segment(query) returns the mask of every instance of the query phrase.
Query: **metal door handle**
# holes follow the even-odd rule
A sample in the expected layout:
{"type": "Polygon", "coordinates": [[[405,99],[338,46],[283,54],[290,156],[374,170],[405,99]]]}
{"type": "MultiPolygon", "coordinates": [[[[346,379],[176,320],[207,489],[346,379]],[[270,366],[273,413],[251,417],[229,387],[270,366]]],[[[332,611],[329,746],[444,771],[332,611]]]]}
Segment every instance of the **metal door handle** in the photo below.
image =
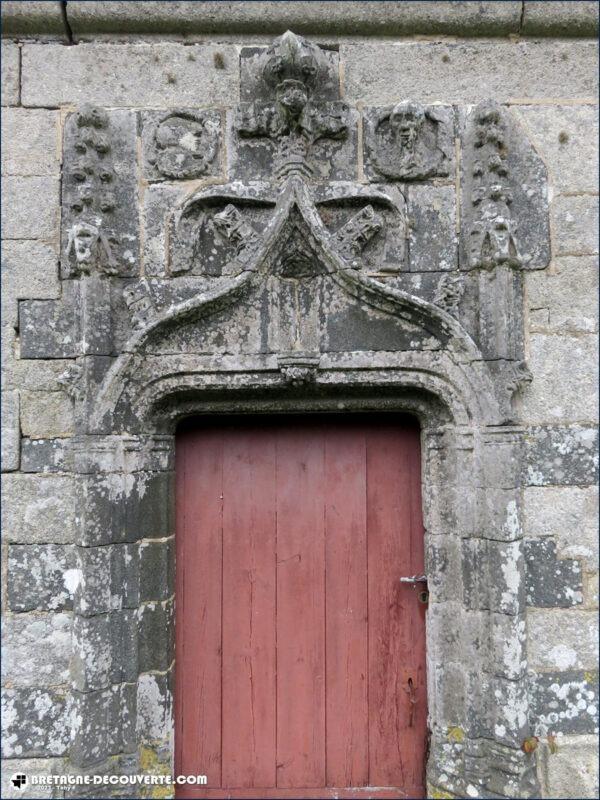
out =
{"type": "Polygon", "coordinates": [[[416,575],[414,576],[406,576],[400,577],[400,582],[405,583],[412,584],[423,583],[427,583],[427,575],[416,575]]]}

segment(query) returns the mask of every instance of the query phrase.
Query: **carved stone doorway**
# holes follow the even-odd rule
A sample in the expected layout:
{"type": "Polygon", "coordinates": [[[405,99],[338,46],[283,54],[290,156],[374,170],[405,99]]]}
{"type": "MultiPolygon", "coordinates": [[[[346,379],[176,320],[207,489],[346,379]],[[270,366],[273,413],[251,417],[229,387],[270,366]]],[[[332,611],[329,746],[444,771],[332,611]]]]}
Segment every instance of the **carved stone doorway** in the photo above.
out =
{"type": "Polygon", "coordinates": [[[241,49],[241,102],[235,109],[105,110],[83,108],[68,117],[65,127],[60,300],[21,302],[19,323],[22,358],[72,358],[72,367],[62,378],[75,402],[78,431],[71,456],[81,493],[77,540],[80,581],[75,599],[72,765],[85,770],[114,757],[125,771],[137,760],[173,772],[173,437],[178,421],[194,414],[383,411],[414,413],[421,423],[426,564],[430,594],[427,630],[427,683],[431,744],[427,772],[432,788],[452,795],[521,797],[535,795],[534,762],[520,747],[530,731],[525,630],[524,564],[520,523],[523,431],[519,423],[518,389],[529,376],[524,360],[522,270],[545,267],[549,251],[545,168],[506,110],[488,102],[472,107],[407,103],[376,109],[350,108],[340,97],[339,54],[287,33],[267,48],[241,49]],[[146,215],[131,214],[144,184],[146,215]]]}

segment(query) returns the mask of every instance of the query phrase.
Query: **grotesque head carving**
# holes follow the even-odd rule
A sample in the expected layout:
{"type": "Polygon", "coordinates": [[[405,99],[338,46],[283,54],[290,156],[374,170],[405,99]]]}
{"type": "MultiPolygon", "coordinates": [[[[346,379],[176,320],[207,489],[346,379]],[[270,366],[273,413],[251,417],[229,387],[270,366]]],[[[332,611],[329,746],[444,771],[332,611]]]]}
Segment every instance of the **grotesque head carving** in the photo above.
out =
{"type": "Polygon", "coordinates": [[[108,274],[115,274],[116,266],[109,240],[97,225],[89,222],[81,221],[74,224],[70,230],[66,253],[68,257],[74,255],[79,272],[88,272],[92,266],[96,266],[108,274]]]}
{"type": "Polygon", "coordinates": [[[422,107],[410,102],[396,105],[390,115],[390,126],[396,137],[397,142],[401,148],[411,151],[415,149],[414,148],[422,128],[425,120],[425,113],[422,107]]]}

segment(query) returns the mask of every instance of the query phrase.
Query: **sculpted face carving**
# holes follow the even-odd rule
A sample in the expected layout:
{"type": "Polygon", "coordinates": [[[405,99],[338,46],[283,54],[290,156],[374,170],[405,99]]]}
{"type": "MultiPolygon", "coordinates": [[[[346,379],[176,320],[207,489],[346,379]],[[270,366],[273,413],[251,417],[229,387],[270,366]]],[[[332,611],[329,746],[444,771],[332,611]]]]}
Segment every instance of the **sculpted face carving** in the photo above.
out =
{"type": "Polygon", "coordinates": [[[67,249],[67,256],[73,254],[80,271],[88,272],[93,265],[97,267],[102,271],[113,275],[116,271],[116,265],[108,238],[102,232],[98,226],[85,222],[74,223],[71,229],[67,249]]]}
{"type": "Polygon", "coordinates": [[[308,101],[308,91],[305,85],[295,80],[286,80],[276,87],[276,98],[278,103],[287,113],[291,120],[297,120],[306,105],[308,101]]]}
{"type": "Polygon", "coordinates": [[[414,153],[415,146],[425,120],[425,114],[422,108],[412,103],[396,106],[390,115],[390,127],[395,134],[398,145],[408,153],[414,153]]]}
{"type": "Polygon", "coordinates": [[[448,175],[452,140],[452,119],[448,109],[434,106],[422,106],[412,101],[381,109],[367,109],[365,117],[365,150],[367,170],[370,174],[405,180],[421,180],[432,177],[448,175]]]}

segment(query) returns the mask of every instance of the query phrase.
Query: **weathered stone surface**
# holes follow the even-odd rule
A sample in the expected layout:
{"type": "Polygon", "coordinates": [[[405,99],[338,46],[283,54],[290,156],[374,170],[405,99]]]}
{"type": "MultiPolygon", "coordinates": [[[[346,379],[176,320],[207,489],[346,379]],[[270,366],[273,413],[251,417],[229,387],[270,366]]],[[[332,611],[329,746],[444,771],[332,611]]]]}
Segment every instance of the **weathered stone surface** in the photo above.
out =
{"type": "Polygon", "coordinates": [[[580,196],[557,196],[551,205],[551,213],[554,236],[554,244],[556,255],[580,255],[597,254],[599,249],[598,241],[599,231],[599,209],[597,196],[587,195],[580,196]]]}
{"type": "Polygon", "coordinates": [[[530,711],[532,722],[541,734],[551,733],[555,734],[581,734],[597,732],[598,720],[598,671],[567,671],[565,672],[543,673],[531,675],[532,695],[532,702],[530,711]]]}
{"type": "Polygon", "coordinates": [[[10,373],[6,377],[6,388],[15,388],[33,391],[58,391],[63,388],[60,382],[61,376],[73,362],[72,360],[62,360],[58,359],[48,360],[31,360],[24,358],[19,358],[15,360],[10,359],[10,373]]]}
{"type": "Polygon", "coordinates": [[[559,558],[574,558],[582,561],[586,569],[598,569],[598,487],[581,488],[574,487],[537,487],[524,489],[524,520],[526,535],[530,537],[551,537],[556,540],[559,558]]]}
{"type": "Polygon", "coordinates": [[[100,547],[81,547],[77,549],[77,562],[80,578],[75,595],[75,608],[78,613],[85,615],[103,614],[125,608],[135,608],[140,601],[139,580],[139,553],[137,544],[119,544],[100,547]]]}
{"type": "Polygon", "coordinates": [[[539,770],[546,797],[593,798],[598,796],[599,789],[597,734],[587,735],[560,737],[558,753],[551,753],[546,745],[541,748],[539,759],[539,770]]]}
{"type": "Polygon", "coordinates": [[[173,617],[173,602],[168,600],[163,602],[148,602],[140,606],[139,613],[138,646],[139,668],[141,673],[154,670],[163,671],[168,669],[173,658],[174,631],[172,623],[173,617]]]}
{"type": "Polygon", "coordinates": [[[174,592],[174,541],[172,537],[168,539],[149,541],[140,543],[139,549],[140,567],[140,601],[148,601],[167,600],[174,592]]]}
{"type": "Polygon", "coordinates": [[[71,609],[73,604],[73,596],[80,577],[75,564],[75,554],[71,546],[47,544],[33,545],[11,544],[8,548],[8,570],[7,589],[9,609],[14,612],[39,611],[62,611],[71,609]]]}
{"type": "Polygon", "coordinates": [[[598,428],[582,426],[540,426],[530,428],[525,438],[525,462],[524,467],[526,484],[534,486],[555,485],[587,485],[596,483],[598,479],[598,428]]]}
{"type": "Polygon", "coordinates": [[[136,686],[131,684],[121,684],[105,690],[90,692],[73,692],[73,708],[72,743],[69,751],[71,762],[76,768],[95,764],[118,752],[130,752],[134,749],[136,694],[136,686]]]}
{"type": "Polygon", "coordinates": [[[417,102],[474,103],[492,97],[501,103],[519,98],[538,99],[564,97],[595,97],[597,93],[597,49],[594,43],[526,41],[514,42],[443,43],[401,42],[352,43],[340,45],[340,59],[345,69],[345,100],[350,103],[361,101],[368,105],[388,105],[407,97],[417,102]]]}
{"type": "Polygon", "coordinates": [[[171,676],[163,674],[141,674],[137,686],[137,733],[140,741],[158,741],[170,739],[173,721],[172,696],[170,682],[171,676]]]}
{"type": "Polygon", "coordinates": [[[85,512],[82,516],[78,542],[85,546],[107,544],[117,542],[132,542],[141,538],[161,538],[172,534],[172,517],[171,490],[172,474],[139,472],[125,477],[119,474],[96,475],[80,481],[80,492],[86,492],[87,496],[82,495],[81,502],[85,504],[85,512]]]}
{"type": "Polygon", "coordinates": [[[2,627],[2,676],[3,682],[9,681],[12,687],[38,686],[43,687],[62,685],[68,681],[71,652],[71,633],[72,619],[70,614],[60,613],[42,614],[11,614],[4,617],[2,627]]]}
{"type": "Polygon", "coordinates": [[[524,610],[525,600],[525,586],[521,578],[525,567],[523,545],[521,541],[500,542],[488,539],[470,538],[463,540],[461,549],[463,556],[461,565],[464,603],[467,608],[479,611],[491,611],[507,615],[518,615],[524,610]]]}
{"type": "Polygon", "coordinates": [[[60,300],[40,300],[22,301],[19,305],[20,354],[22,359],[46,359],[55,358],[59,359],[72,358],[80,354],[81,347],[80,336],[80,322],[78,288],[71,281],[63,283],[63,293],[60,300]],[[39,336],[39,329],[44,329],[44,337],[39,336]]]}
{"type": "MultiPolygon", "coordinates": [[[[288,28],[304,34],[324,35],[328,34],[393,35],[449,33],[464,36],[491,35],[495,36],[518,32],[521,9],[520,3],[512,2],[498,4],[487,2],[458,6],[445,2],[437,3],[435,8],[424,2],[405,2],[401,10],[395,2],[383,2],[374,7],[366,7],[360,2],[348,0],[342,3],[336,2],[299,2],[275,6],[269,2],[247,2],[243,4],[215,2],[177,2],[169,13],[160,2],[105,3],[91,7],[85,2],[70,2],[68,13],[70,23],[76,34],[107,33],[142,33],[181,34],[181,26],[184,19],[187,34],[226,33],[255,33],[275,35],[288,28]]],[[[565,16],[578,31],[579,15],[571,13],[565,16]]]]}
{"type": "Polygon", "coordinates": [[[597,610],[599,606],[600,594],[600,588],[599,575],[598,570],[594,572],[585,572],[583,576],[583,587],[584,607],[597,610]]]}
{"type": "Polygon", "coordinates": [[[598,417],[598,369],[597,338],[593,335],[574,337],[540,334],[532,334],[530,338],[530,354],[527,362],[535,379],[523,390],[523,413],[526,419],[532,423],[594,422],[598,417]],[[570,378],[565,380],[565,374],[570,378]]]}
{"type": "Polygon", "coordinates": [[[10,471],[19,469],[20,453],[19,454],[20,437],[19,414],[19,394],[15,391],[3,391],[1,397],[1,455],[2,471],[10,471]]]}
{"type": "Polygon", "coordinates": [[[165,275],[168,267],[167,258],[167,246],[166,239],[170,214],[183,194],[182,189],[176,186],[159,184],[148,185],[143,197],[143,220],[145,234],[142,251],[142,260],[145,276],[158,276],[165,275]]]}
{"type": "Polygon", "coordinates": [[[480,511],[480,530],[483,537],[491,540],[507,542],[514,542],[522,537],[521,512],[521,498],[518,490],[510,489],[489,489],[485,494],[483,505],[480,511]]]}
{"type": "Polygon", "coordinates": [[[136,680],[139,672],[138,657],[138,641],[136,637],[138,626],[138,609],[122,609],[109,614],[111,657],[110,682],[114,684],[125,682],[130,683],[136,680]]]}
{"type": "MultiPolygon", "coordinates": [[[[17,759],[3,760],[1,768],[1,796],[10,800],[15,800],[23,797],[23,789],[15,787],[11,780],[14,775],[25,774],[28,778],[34,776],[45,776],[66,774],[65,762],[61,759],[39,759],[17,759]]],[[[33,785],[29,782],[26,789],[27,797],[36,800],[40,798],[50,798],[54,796],[52,787],[41,785],[33,785]]]]}
{"type": "Polygon", "coordinates": [[[456,195],[453,187],[434,186],[427,184],[415,184],[407,188],[407,211],[409,222],[409,236],[410,270],[415,272],[442,271],[456,269],[458,262],[456,223],[456,195]]]}
{"type": "Polygon", "coordinates": [[[38,241],[29,240],[25,241],[4,241],[2,247],[2,266],[1,270],[2,290],[2,315],[4,324],[17,325],[18,315],[17,299],[44,299],[57,298],[60,293],[58,277],[58,259],[53,245],[38,241]]]}
{"type": "MultiPolygon", "coordinates": [[[[484,618],[483,631],[490,625],[491,629],[491,659],[494,664],[494,675],[513,681],[519,681],[524,679],[527,667],[526,648],[526,622],[524,613],[511,615],[500,613],[494,613],[484,618]]],[[[480,637],[479,641],[483,641],[484,637],[480,637]]]]}
{"type": "Polygon", "coordinates": [[[15,106],[19,103],[20,87],[19,89],[20,73],[20,50],[17,44],[3,41],[1,44],[1,56],[0,60],[1,66],[1,100],[2,106],[15,106]]]}
{"type": "Polygon", "coordinates": [[[560,36],[596,36],[598,28],[598,7],[597,3],[586,0],[576,3],[563,1],[548,3],[541,0],[524,0],[521,31],[524,35],[547,36],[551,35],[560,36]]]}
{"type": "Polygon", "coordinates": [[[560,106],[552,105],[512,106],[512,111],[520,122],[547,166],[552,187],[556,193],[575,192],[598,192],[598,107],[593,105],[560,106]]]}
{"type": "Polygon", "coordinates": [[[529,666],[533,669],[563,671],[572,669],[587,670],[596,670],[598,660],[597,617],[594,611],[546,609],[529,609],[527,616],[529,666]]]}
{"type": "Polygon", "coordinates": [[[66,755],[71,737],[71,729],[69,717],[70,707],[69,699],[64,690],[47,690],[38,688],[24,687],[20,688],[2,689],[2,756],[8,758],[30,758],[66,755]]]}
{"type": "Polygon", "coordinates": [[[33,438],[50,437],[68,437],[74,433],[73,401],[63,392],[34,392],[22,391],[21,396],[21,423],[22,435],[33,438]]]}
{"type": "Polygon", "coordinates": [[[199,111],[192,109],[174,109],[167,112],[142,112],[140,116],[141,122],[145,177],[149,180],[164,180],[191,179],[221,173],[221,149],[222,129],[221,116],[218,111],[199,111]]]}
{"type": "Polygon", "coordinates": [[[85,692],[107,689],[112,685],[127,681],[132,682],[137,676],[137,640],[136,636],[137,614],[135,610],[123,610],[87,617],[76,615],[73,627],[73,657],[71,661],[71,678],[74,689],[85,692]]]}
{"type": "Polygon", "coordinates": [[[2,3],[2,29],[4,35],[13,34],[57,34],[66,37],[66,33],[61,10],[61,3],[56,0],[44,1],[35,0],[26,3],[9,0],[2,3]]]}
{"type": "Polygon", "coordinates": [[[59,137],[58,127],[59,115],[57,111],[37,110],[11,108],[5,110],[2,115],[1,126],[2,137],[5,144],[2,149],[2,175],[35,176],[58,175],[60,164],[59,137]]]}
{"type": "Polygon", "coordinates": [[[228,103],[237,95],[237,74],[238,61],[235,49],[229,45],[185,45],[172,43],[134,44],[81,44],[76,47],[51,47],[44,45],[26,43],[23,47],[22,60],[22,100],[24,105],[31,106],[80,105],[84,102],[115,107],[158,107],[218,105],[228,103]],[[215,57],[218,52],[222,57],[216,61],[224,67],[215,66],[215,57]],[[106,73],[111,75],[110,81],[106,81],[106,73]]]}
{"type": "MultiPolygon", "coordinates": [[[[274,6],[269,2],[178,2],[169,14],[159,2],[128,2],[126,6],[118,2],[89,3],[70,0],[68,19],[75,33],[82,36],[98,33],[130,33],[181,34],[181,20],[185,20],[187,35],[214,33],[277,33],[288,27],[305,34],[355,34],[357,30],[363,35],[453,34],[461,36],[524,34],[538,36],[594,36],[597,29],[597,8],[594,2],[554,2],[548,11],[541,2],[470,3],[463,7],[442,1],[435,6],[422,2],[405,2],[401,11],[394,2],[382,2],[374,9],[366,8],[359,2],[323,2],[316,6],[311,2],[296,2],[290,6],[274,6]]],[[[29,19],[29,15],[13,14],[8,18],[12,31],[21,32],[21,18],[29,19]]],[[[43,32],[45,27],[40,19],[41,28],[31,32],[43,32]]]]}
{"type": "Polygon", "coordinates": [[[255,33],[276,35],[287,28],[306,34],[371,34],[404,35],[416,33],[428,34],[443,33],[462,35],[504,35],[518,32],[521,7],[517,2],[496,3],[481,2],[459,6],[446,2],[437,3],[435,7],[423,2],[404,2],[401,10],[395,2],[381,2],[375,7],[365,7],[363,3],[351,0],[344,2],[298,2],[274,5],[270,2],[176,2],[168,12],[160,2],[129,2],[125,5],[118,2],[105,2],[91,6],[87,3],[70,1],[68,16],[75,33],[83,35],[104,32],[180,34],[183,19],[187,34],[226,33],[255,33]]]}
{"type": "Polygon", "coordinates": [[[21,443],[21,470],[26,473],[33,472],[63,472],[68,471],[71,465],[71,454],[69,450],[69,441],[64,439],[30,439],[24,438],[21,443]]]}
{"type": "Polygon", "coordinates": [[[598,305],[596,301],[598,293],[598,274],[599,266],[597,257],[561,257],[554,260],[552,272],[533,272],[526,275],[527,296],[529,308],[529,329],[534,332],[553,333],[562,335],[571,333],[594,332],[598,331],[598,305]]]}
{"type": "Polygon", "coordinates": [[[5,475],[2,485],[2,525],[5,541],[29,544],[46,543],[67,543],[73,541],[75,534],[75,482],[72,477],[54,475],[11,474],[5,475]]]}
{"type": "Polygon", "coordinates": [[[534,607],[561,607],[566,608],[583,603],[582,584],[582,571],[580,562],[569,559],[558,559],[556,543],[552,538],[524,539],[524,549],[526,568],[526,582],[527,604],[534,607]]]}
{"type": "Polygon", "coordinates": [[[3,237],[7,239],[49,239],[56,236],[59,215],[58,202],[58,180],[52,177],[26,177],[8,176],[3,179],[3,198],[1,224],[3,237]]]}

